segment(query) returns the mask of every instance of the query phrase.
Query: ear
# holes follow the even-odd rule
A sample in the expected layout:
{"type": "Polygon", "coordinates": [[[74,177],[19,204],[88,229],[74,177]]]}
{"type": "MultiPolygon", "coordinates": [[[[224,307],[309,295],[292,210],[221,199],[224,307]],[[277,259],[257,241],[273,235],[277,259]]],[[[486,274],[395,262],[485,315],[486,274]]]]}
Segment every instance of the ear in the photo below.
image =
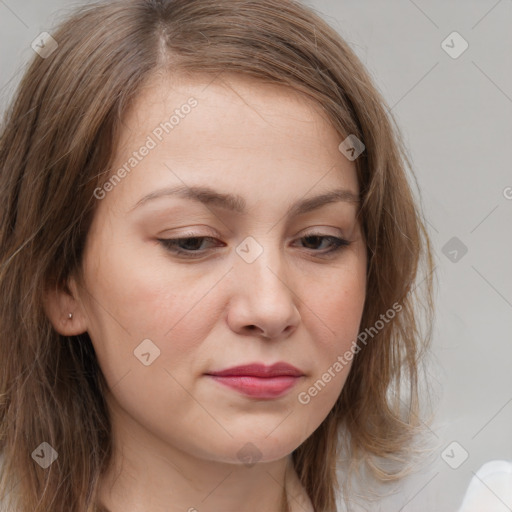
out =
{"type": "Polygon", "coordinates": [[[84,333],[87,329],[85,310],[78,296],[78,288],[73,278],[70,278],[69,285],[53,285],[45,290],[44,295],[44,310],[56,331],[61,334],[67,336],[72,336],[84,333]]]}

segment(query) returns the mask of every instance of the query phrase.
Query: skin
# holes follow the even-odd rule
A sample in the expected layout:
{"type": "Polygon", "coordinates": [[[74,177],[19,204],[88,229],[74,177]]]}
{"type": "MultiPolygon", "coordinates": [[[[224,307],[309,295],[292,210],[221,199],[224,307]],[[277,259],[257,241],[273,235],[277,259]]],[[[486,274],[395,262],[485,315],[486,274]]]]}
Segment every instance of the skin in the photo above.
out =
{"type": "Polygon", "coordinates": [[[367,254],[355,203],[338,200],[296,217],[285,216],[289,204],[341,187],[359,195],[355,166],[337,149],[342,139],[313,101],[289,89],[232,76],[218,80],[153,75],[125,117],[113,168],[119,169],[162,121],[193,96],[199,103],[129,174],[99,201],[84,253],[82,281],[71,277],[68,290],[47,297],[47,311],[56,329],[68,336],[88,331],[110,390],[107,399],[112,416],[115,460],[101,484],[100,499],[113,512],[203,512],[278,511],[285,482],[293,511],[308,510],[308,500],[291,465],[291,454],[323,421],[339,396],[351,365],[345,366],[306,406],[298,401],[299,392],[307,391],[350,346],[357,336],[365,299],[367,254]],[[215,381],[204,373],[252,362],[271,364],[283,360],[302,370],[304,374],[284,396],[271,400],[248,397],[215,381]],[[208,185],[223,193],[238,194],[247,201],[245,215],[187,199],[163,196],[134,207],[145,196],[162,188],[183,185],[208,185]],[[203,252],[198,259],[174,255],[157,240],[184,236],[213,237],[181,248],[203,252]],[[252,236],[264,251],[250,264],[235,251],[247,236],[252,236]],[[133,352],[147,338],[161,351],[152,363],[144,366],[133,352]],[[304,239],[313,233],[345,239],[352,243],[329,255],[325,253],[332,247],[329,239],[304,239]],[[237,454],[244,445],[257,464],[245,464],[237,454]]]}

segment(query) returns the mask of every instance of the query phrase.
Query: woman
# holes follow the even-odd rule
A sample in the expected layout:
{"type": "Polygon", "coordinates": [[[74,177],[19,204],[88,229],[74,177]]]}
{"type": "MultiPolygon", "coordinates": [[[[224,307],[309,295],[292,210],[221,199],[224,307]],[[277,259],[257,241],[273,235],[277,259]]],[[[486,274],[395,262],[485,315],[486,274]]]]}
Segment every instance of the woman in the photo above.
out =
{"type": "Polygon", "coordinates": [[[427,232],[407,179],[408,159],[383,101],[351,48],[312,11],[293,1],[253,0],[120,0],[87,5],[54,30],[26,72],[2,129],[0,151],[1,405],[2,492],[9,511],[257,511],[336,511],[343,501],[350,510],[350,484],[354,470],[368,467],[382,481],[401,477],[419,427],[418,363],[429,342],[432,311],[432,256],[427,232]],[[336,468],[343,467],[342,496],[338,494],[336,468]],[[426,316],[425,333],[419,329],[419,304],[426,316]],[[415,283],[420,263],[426,266],[421,282],[415,283]]]}

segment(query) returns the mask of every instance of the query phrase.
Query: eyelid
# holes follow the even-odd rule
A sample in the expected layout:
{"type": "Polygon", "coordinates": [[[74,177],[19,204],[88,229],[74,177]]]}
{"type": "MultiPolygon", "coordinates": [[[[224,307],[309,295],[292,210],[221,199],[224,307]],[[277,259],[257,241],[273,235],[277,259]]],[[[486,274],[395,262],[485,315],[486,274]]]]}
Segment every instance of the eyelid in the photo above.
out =
{"type": "MultiPolygon", "coordinates": [[[[192,239],[201,240],[200,246],[205,241],[209,240],[214,242],[219,241],[217,237],[204,236],[190,232],[178,237],[163,239],[158,239],[158,242],[172,255],[177,258],[193,261],[194,260],[202,260],[204,256],[208,257],[211,253],[213,248],[199,250],[183,249],[178,246],[180,242],[192,239]]],[[[338,236],[327,234],[318,229],[316,231],[308,232],[299,236],[297,236],[293,239],[299,241],[308,238],[319,238],[325,240],[330,240],[330,249],[324,250],[306,249],[306,251],[311,251],[317,257],[321,259],[329,259],[334,258],[341,253],[343,249],[351,245],[354,241],[343,238],[343,235],[338,236]]]]}
{"type": "Polygon", "coordinates": [[[201,231],[192,231],[193,228],[188,228],[188,231],[183,232],[170,232],[167,230],[157,236],[160,239],[173,239],[196,238],[222,238],[222,235],[217,231],[213,229],[206,226],[197,226],[198,230],[201,229],[201,231]]]}
{"type": "Polygon", "coordinates": [[[299,238],[307,236],[333,236],[342,238],[346,238],[342,229],[331,226],[314,226],[316,227],[306,229],[306,231],[302,232],[298,235],[299,238]],[[327,231],[330,230],[334,230],[337,234],[332,234],[327,231]]]}
{"type": "MultiPolygon", "coordinates": [[[[189,237],[194,238],[206,237],[217,238],[222,238],[222,235],[218,231],[207,226],[197,226],[198,229],[204,229],[206,232],[197,232],[191,231],[192,228],[187,228],[190,230],[182,233],[170,233],[167,235],[167,231],[163,231],[165,235],[159,235],[160,239],[166,236],[169,238],[185,238],[189,237]]],[[[338,236],[342,238],[346,238],[342,229],[334,226],[324,226],[321,225],[307,228],[306,231],[302,231],[295,235],[294,238],[298,238],[306,236],[310,236],[310,233],[314,235],[333,236],[338,236]],[[332,235],[325,230],[333,230],[337,233],[332,235]]]]}

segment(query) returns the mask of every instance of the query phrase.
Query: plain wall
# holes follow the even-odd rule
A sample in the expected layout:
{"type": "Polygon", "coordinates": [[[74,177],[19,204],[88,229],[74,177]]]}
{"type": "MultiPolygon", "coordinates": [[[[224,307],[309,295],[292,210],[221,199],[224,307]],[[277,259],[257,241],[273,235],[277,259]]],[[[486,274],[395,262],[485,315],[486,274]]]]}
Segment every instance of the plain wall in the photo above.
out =
{"type": "MultiPolygon", "coordinates": [[[[397,120],[411,155],[436,255],[436,270],[438,285],[433,351],[429,371],[436,413],[431,435],[438,445],[431,463],[398,487],[396,496],[374,503],[372,511],[455,512],[470,478],[484,462],[494,459],[512,460],[512,221],[512,13],[512,0],[474,0],[445,1],[309,0],[306,4],[313,6],[350,44],[370,72],[397,120]],[[443,49],[442,42],[455,30],[470,45],[459,57],[453,58],[443,49]],[[467,452],[468,458],[458,467],[467,452]]],[[[32,55],[31,42],[43,31],[50,31],[56,13],[75,4],[61,0],[1,0],[0,5],[0,110],[4,108],[21,75],[23,65],[32,55]]],[[[453,54],[462,47],[463,40],[451,35],[444,45],[453,54]]]]}

